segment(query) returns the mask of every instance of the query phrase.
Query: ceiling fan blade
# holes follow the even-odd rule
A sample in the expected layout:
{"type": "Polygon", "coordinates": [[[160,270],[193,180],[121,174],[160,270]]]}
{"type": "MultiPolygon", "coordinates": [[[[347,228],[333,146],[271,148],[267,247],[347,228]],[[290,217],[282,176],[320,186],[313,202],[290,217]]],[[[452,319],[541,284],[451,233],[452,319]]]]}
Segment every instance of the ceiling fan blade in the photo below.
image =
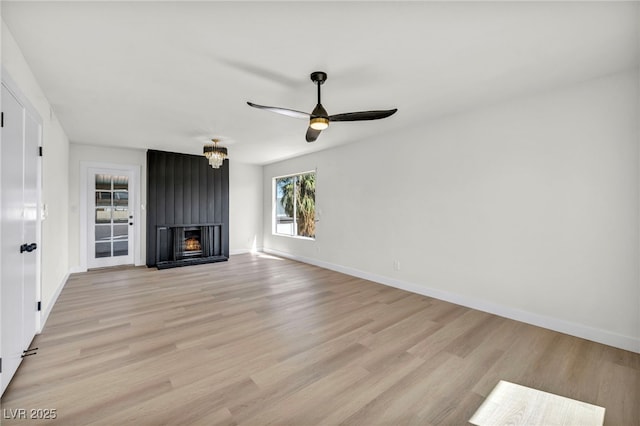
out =
{"type": "Polygon", "coordinates": [[[256,104],[249,102],[247,102],[248,105],[255,108],[267,110],[276,113],[296,118],[305,119],[310,119],[310,114],[303,112],[295,110],[284,108],[269,106],[265,106],[256,104]]]}
{"type": "Polygon", "coordinates": [[[316,130],[310,127],[308,127],[306,134],[306,141],[309,142],[313,142],[317,139],[321,132],[321,130],[316,130]]]}
{"type": "Polygon", "coordinates": [[[384,110],[366,111],[345,113],[337,114],[329,116],[329,121],[333,122],[342,121],[356,121],[373,120],[385,118],[390,116],[395,113],[398,109],[392,109],[390,110],[384,110]]]}

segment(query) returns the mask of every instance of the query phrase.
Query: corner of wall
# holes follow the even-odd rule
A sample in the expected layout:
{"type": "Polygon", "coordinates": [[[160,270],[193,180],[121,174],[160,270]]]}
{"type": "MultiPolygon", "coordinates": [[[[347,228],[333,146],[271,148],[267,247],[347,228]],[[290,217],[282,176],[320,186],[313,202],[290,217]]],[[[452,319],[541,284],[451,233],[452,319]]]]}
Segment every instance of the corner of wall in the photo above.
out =
{"type": "Polygon", "coordinates": [[[63,278],[49,299],[44,304],[41,314],[40,320],[39,333],[43,331],[49,316],[58,298],[66,285],[68,280],[70,276],[75,271],[69,271],[63,278]]]}

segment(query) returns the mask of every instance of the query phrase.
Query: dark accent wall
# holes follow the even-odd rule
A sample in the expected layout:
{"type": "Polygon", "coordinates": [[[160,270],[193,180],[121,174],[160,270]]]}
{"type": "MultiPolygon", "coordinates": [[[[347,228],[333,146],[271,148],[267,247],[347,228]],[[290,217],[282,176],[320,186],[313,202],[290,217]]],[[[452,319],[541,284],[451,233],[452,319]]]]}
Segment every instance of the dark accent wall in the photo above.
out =
{"type": "Polygon", "coordinates": [[[215,169],[211,168],[205,156],[147,150],[147,247],[146,264],[150,267],[156,265],[156,231],[158,226],[179,225],[192,225],[218,223],[222,224],[222,256],[229,257],[229,161],[225,160],[222,167],[215,169]]]}

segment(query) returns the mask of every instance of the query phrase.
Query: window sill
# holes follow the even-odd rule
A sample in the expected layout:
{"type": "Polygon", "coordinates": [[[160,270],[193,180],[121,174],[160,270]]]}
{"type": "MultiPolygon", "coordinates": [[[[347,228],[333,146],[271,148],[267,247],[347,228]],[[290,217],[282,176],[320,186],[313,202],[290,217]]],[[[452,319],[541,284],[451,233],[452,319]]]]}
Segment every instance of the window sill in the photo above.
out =
{"type": "Polygon", "coordinates": [[[316,238],[301,236],[288,235],[286,234],[272,233],[273,236],[296,239],[310,241],[314,241],[317,239],[316,238]]]}

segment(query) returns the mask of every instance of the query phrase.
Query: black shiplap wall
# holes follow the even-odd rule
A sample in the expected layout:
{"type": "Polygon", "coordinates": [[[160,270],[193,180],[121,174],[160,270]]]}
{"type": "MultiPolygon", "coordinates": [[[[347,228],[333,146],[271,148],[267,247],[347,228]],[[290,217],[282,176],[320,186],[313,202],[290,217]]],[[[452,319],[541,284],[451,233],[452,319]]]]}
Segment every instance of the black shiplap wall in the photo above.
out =
{"type": "Polygon", "coordinates": [[[223,223],[223,243],[222,252],[223,256],[229,257],[229,161],[225,160],[223,166],[218,169],[211,168],[204,156],[148,150],[147,155],[147,266],[156,266],[156,227],[167,225],[193,225],[209,223],[223,223]]]}

